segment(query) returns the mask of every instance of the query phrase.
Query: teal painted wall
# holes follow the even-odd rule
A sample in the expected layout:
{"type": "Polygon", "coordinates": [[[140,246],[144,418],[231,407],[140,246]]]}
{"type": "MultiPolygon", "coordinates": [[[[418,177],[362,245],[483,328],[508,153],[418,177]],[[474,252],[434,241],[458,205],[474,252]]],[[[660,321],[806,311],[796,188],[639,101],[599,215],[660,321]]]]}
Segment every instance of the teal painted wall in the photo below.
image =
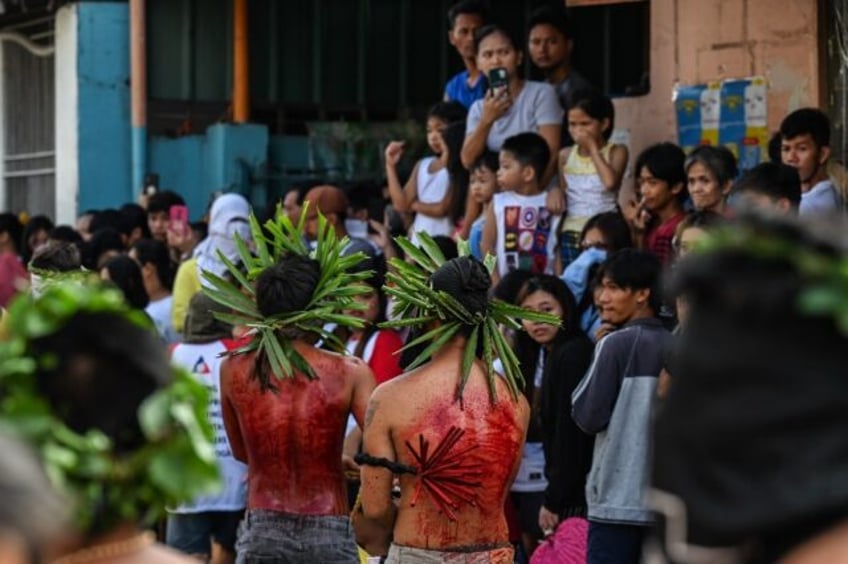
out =
{"type": "Polygon", "coordinates": [[[236,125],[230,124],[215,124],[206,130],[205,160],[208,188],[214,191],[239,192],[246,196],[254,206],[264,206],[266,197],[264,181],[253,182],[252,177],[261,177],[267,161],[269,138],[267,127],[253,124],[236,125]]]}
{"type": "Polygon", "coordinates": [[[268,179],[266,183],[269,199],[280,199],[292,184],[306,184],[319,180],[319,175],[311,170],[312,164],[310,156],[309,138],[305,136],[272,136],[269,141],[268,156],[268,179]]]}
{"type": "MultiPolygon", "coordinates": [[[[78,6],[78,43],[77,50],[78,92],[79,210],[119,206],[134,199],[131,183],[131,139],[130,116],[128,7],[124,2],[80,2],[78,6]]],[[[62,93],[56,92],[61,100],[62,93]]]]}
{"type": "Polygon", "coordinates": [[[262,173],[266,165],[269,142],[267,130],[265,126],[218,124],[209,128],[204,135],[195,135],[172,139],[152,136],[149,141],[150,156],[149,163],[150,170],[158,174],[160,188],[172,190],[183,196],[189,209],[189,215],[193,222],[204,216],[214,192],[237,192],[246,195],[255,206],[263,207],[266,202],[266,183],[262,173]]]}
{"type": "Polygon", "coordinates": [[[172,190],[182,195],[186,202],[191,220],[196,221],[201,218],[206,209],[211,191],[207,189],[207,180],[204,176],[204,162],[205,136],[194,135],[175,139],[149,137],[149,169],[159,174],[159,185],[161,189],[172,190]]]}
{"type": "MultiPolygon", "coordinates": [[[[118,206],[135,200],[132,180],[129,70],[129,35],[128,4],[119,2],[80,2],[78,8],[77,79],[78,83],[79,209],[99,209],[118,206]]],[[[186,199],[192,220],[199,219],[204,213],[213,192],[234,191],[245,193],[257,204],[264,205],[266,194],[263,172],[268,154],[269,137],[266,126],[215,124],[205,134],[178,138],[151,137],[148,144],[148,171],[160,174],[161,188],[175,190],[186,199]]],[[[179,80],[181,67],[174,59],[149,61],[149,68],[171,74],[172,95],[192,92],[198,83],[206,93],[222,89],[230,82],[229,71],[204,74],[214,57],[221,69],[231,68],[227,62],[228,42],[201,33],[195,45],[202,54],[203,65],[195,67],[196,77],[179,80]]],[[[221,13],[203,9],[204,18],[228,20],[225,0],[209,0],[221,3],[221,13]]],[[[175,37],[196,37],[190,33],[181,33],[178,12],[169,29],[175,37]]],[[[153,2],[161,16],[168,6],[180,8],[182,2],[153,2]]],[[[164,30],[159,27],[151,42],[164,30]]]]}

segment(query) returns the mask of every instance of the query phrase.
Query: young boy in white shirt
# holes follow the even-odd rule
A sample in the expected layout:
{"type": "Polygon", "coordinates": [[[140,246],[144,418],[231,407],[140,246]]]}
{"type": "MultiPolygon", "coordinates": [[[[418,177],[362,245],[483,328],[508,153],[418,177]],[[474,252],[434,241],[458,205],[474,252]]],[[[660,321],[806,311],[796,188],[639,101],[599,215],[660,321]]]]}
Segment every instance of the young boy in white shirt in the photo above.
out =
{"type": "Polygon", "coordinates": [[[550,150],[544,139],[536,133],[526,132],[505,139],[499,154],[499,167],[497,179],[502,192],[494,195],[487,215],[481,243],[482,253],[491,253],[497,257],[497,265],[492,282],[497,283],[500,277],[513,270],[525,270],[537,273],[553,274],[557,230],[561,217],[553,215],[546,206],[546,194],[540,184],[550,158],[550,150]]]}

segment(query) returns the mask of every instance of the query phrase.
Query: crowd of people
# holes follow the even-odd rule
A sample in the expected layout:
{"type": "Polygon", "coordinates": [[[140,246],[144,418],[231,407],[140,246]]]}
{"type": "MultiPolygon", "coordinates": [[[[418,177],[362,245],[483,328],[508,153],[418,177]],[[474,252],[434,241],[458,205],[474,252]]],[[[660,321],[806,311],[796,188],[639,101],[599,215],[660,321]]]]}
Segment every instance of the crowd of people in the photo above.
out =
{"type": "MultiPolygon", "coordinates": [[[[826,223],[843,211],[843,188],[830,179],[830,122],[821,110],[804,107],[785,116],[770,145],[770,160],[741,173],[731,150],[705,145],[688,154],[670,141],[650,145],[631,158],[627,147],[612,142],[614,104],[571,67],[573,42],[564,10],[545,7],[530,15],[525,42],[490,22],[484,3],[463,0],[450,9],[448,37],[465,64],[426,116],[427,155],[406,176],[399,168],[407,144],[395,139],[385,147],[385,184],[294,186],[265,210],[254,210],[244,196],[230,192],[213,199],[201,222],[190,223],[182,196],[164,189],[116,209],[85,211],[72,226],[0,212],[0,307],[9,308],[2,331],[22,338],[18,354],[33,356],[31,397],[40,397],[74,439],[50,438],[72,451],[96,428],[121,456],[150,451],[152,415],[138,418],[157,391],[186,382],[157,360],[159,351],[205,387],[208,396],[195,423],[186,411],[168,413],[197,441],[179,451],[187,484],[213,460],[222,484],[213,492],[185,486],[182,497],[156,481],[174,467],[139,470],[138,495],[122,506],[107,487],[131,476],[109,474],[91,520],[60,536],[64,511],[0,511],[0,528],[16,531],[21,563],[34,555],[66,562],[183,561],[136,528],[146,513],[138,507],[168,508],[161,541],[182,554],[214,562],[478,562],[639,562],[651,552],[656,561],[768,562],[782,557],[844,518],[845,464],[838,444],[811,450],[787,426],[826,433],[825,414],[842,421],[845,401],[818,390],[809,402],[792,373],[814,354],[818,385],[838,388],[846,300],[828,285],[796,312],[791,306],[813,277],[838,286],[842,245],[842,235],[810,233],[796,222],[826,223]],[[807,454],[831,480],[819,488],[794,465],[796,484],[766,467],[792,459],[788,444],[807,454]],[[769,391],[775,413],[754,409],[733,427],[708,406],[744,412],[771,376],[787,395],[769,391]],[[637,198],[622,202],[621,185],[631,159],[637,198]],[[525,52],[547,80],[525,80],[521,72],[525,52]],[[803,347],[792,335],[795,327],[806,327],[803,347]],[[742,319],[733,339],[717,337],[742,319]],[[333,264],[350,259],[352,266],[341,275],[333,264]],[[741,389],[733,379],[751,378],[751,389],[741,389]],[[120,306],[96,295],[123,296],[120,306]],[[705,353],[704,342],[728,352],[705,353]],[[815,265],[797,256],[817,252],[815,265]],[[112,369],[122,383],[107,383],[112,369]],[[697,254],[711,245],[718,255],[697,254]],[[752,359],[758,349],[775,353],[752,359]]],[[[45,507],[63,505],[25,452],[7,471],[20,480],[21,496],[45,507]]],[[[46,456],[49,479],[60,453],[26,434],[46,456]]],[[[73,476],[90,500],[94,472],[73,476]]],[[[0,365],[0,391],[10,389],[3,377],[22,368],[0,365]]],[[[0,534],[0,555],[15,553],[0,534]]],[[[17,413],[0,401],[0,416],[17,413]]]]}

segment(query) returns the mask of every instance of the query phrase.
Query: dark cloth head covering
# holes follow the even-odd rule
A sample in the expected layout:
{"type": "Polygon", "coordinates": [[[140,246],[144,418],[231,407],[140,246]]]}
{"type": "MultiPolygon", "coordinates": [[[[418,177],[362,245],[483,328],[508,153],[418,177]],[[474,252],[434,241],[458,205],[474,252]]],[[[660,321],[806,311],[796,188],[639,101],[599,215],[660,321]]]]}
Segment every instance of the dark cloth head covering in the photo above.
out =
{"type": "Polygon", "coordinates": [[[224,313],[228,311],[225,307],[215,301],[202,292],[197,292],[190,301],[185,323],[185,333],[183,341],[191,344],[206,343],[232,337],[232,326],[215,318],[214,313],[224,313]]]}
{"type": "MultiPolygon", "coordinates": [[[[758,556],[753,560],[772,561],[785,551],[848,516],[848,338],[838,330],[834,315],[813,316],[799,308],[799,299],[815,279],[799,271],[796,262],[757,254],[752,247],[720,250],[686,259],[680,266],[675,286],[691,303],[690,319],[674,350],[671,390],[657,417],[655,430],[654,487],[681,499],[686,508],[688,543],[705,546],[753,546],[758,556]]],[[[831,261],[846,260],[832,233],[824,238],[793,222],[747,218],[745,225],[772,241],[779,241],[831,261]]]]}

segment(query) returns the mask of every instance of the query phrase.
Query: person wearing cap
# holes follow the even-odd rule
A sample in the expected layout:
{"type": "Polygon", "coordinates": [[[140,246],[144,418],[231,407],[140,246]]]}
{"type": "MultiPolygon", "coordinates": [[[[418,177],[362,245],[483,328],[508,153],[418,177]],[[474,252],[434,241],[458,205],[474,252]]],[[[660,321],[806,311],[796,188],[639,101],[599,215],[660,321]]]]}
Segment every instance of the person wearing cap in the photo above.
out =
{"type": "Polygon", "coordinates": [[[372,257],[378,254],[377,250],[373,244],[366,239],[351,236],[346,229],[345,222],[348,213],[349,201],[345,193],[340,188],[329,185],[322,185],[311,188],[304,198],[304,203],[308,205],[304,230],[305,236],[311,242],[316,240],[318,229],[318,214],[321,213],[333,227],[338,238],[347,237],[350,239],[342,252],[346,255],[361,251],[366,255],[372,257]]]}
{"type": "Polygon", "coordinates": [[[216,319],[215,314],[228,312],[225,308],[201,292],[196,294],[191,300],[186,318],[184,342],[171,348],[171,358],[175,365],[183,367],[210,391],[210,399],[207,414],[215,433],[215,449],[224,488],[216,494],[201,496],[170,511],[167,523],[166,543],[173,548],[207,560],[212,557],[212,542],[218,545],[226,561],[234,561],[238,525],[246,508],[246,465],[234,458],[224,425],[221,408],[220,370],[224,355],[238,346],[238,342],[232,339],[232,326],[216,319]]]}

